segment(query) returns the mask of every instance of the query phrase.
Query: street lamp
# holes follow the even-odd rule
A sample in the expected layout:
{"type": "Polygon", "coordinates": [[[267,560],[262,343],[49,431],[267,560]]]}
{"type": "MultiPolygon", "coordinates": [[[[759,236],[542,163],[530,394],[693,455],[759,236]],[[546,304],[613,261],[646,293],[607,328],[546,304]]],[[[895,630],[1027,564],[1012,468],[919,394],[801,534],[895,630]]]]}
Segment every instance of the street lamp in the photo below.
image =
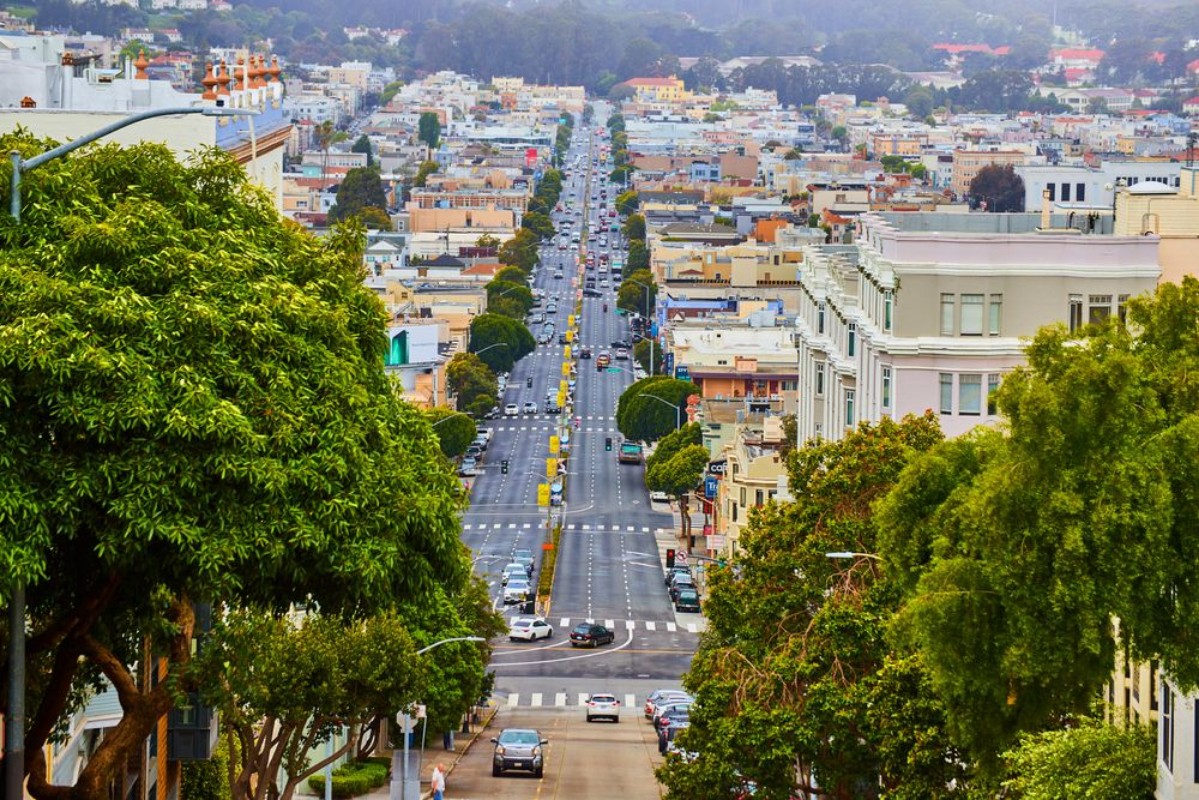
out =
{"type": "Polygon", "coordinates": [[[466,416],[471,417],[471,415],[466,412],[454,411],[431,425],[431,428],[435,428],[440,425],[457,416],[466,416]]]}
{"type": "Polygon", "coordinates": [[[855,559],[860,558],[881,561],[882,557],[876,554],[848,551],[834,551],[824,553],[827,558],[841,560],[855,559]]]}
{"type": "Polygon", "coordinates": [[[678,405],[656,395],[645,393],[639,393],[637,397],[644,397],[656,400],[666,405],[674,410],[676,418],[676,430],[681,427],[681,417],[680,408],[678,405]]]}
{"type": "MultiPolygon", "coordinates": [[[[399,797],[403,800],[410,800],[408,773],[409,759],[409,736],[412,720],[407,708],[397,715],[397,721],[402,725],[403,747],[403,759],[400,772],[401,777],[399,797]]],[[[481,642],[486,641],[483,637],[475,636],[465,636],[442,639],[416,651],[416,655],[422,655],[442,645],[457,642],[481,642]]],[[[398,800],[393,791],[391,800],[398,800]]]]}
{"type": "MultiPolygon", "coordinates": [[[[651,328],[648,330],[650,343],[650,376],[654,375],[656,371],[654,359],[654,343],[655,337],[652,328],[652,322],[647,319],[647,323],[651,328]]],[[[638,280],[629,277],[624,279],[640,286],[645,290],[646,301],[645,302],[646,316],[649,317],[651,312],[650,303],[650,289],[651,287],[638,280]]]]}
{"type": "MultiPolygon", "coordinates": [[[[5,787],[7,798],[23,797],[25,758],[25,691],[26,687],[25,656],[26,597],[24,583],[18,579],[12,590],[9,606],[9,695],[5,729],[4,753],[6,766],[5,787]]],[[[15,223],[20,224],[22,201],[20,187],[22,174],[43,164],[64,156],[111,133],[147,119],[163,116],[198,114],[206,116],[253,116],[255,111],[206,106],[190,106],[150,110],[127,116],[86,135],[25,160],[18,151],[11,151],[10,213],[15,223]]]]}

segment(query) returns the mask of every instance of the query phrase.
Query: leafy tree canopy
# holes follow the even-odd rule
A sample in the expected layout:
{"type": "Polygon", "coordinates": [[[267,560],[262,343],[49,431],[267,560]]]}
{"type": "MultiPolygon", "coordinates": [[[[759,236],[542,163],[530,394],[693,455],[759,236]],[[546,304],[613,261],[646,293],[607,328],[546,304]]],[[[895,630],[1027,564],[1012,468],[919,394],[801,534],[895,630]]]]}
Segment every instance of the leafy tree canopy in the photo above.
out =
{"type": "Polygon", "coordinates": [[[517,361],[535,350],[536,344],[535,339],[523,322],[503,315],[487,313],[476,316],[471,323],[470,349],[495,373],[510,372],[517,361]]]}
{"type": "Polygon", "coordinates": [[[361,134],[351,147],[351,151],[357,153],[365,153],[367,156],[367,167],[373,166],[375,162],[372,145],[370,139],[366,134],[361,134]]]}
{"type": "Polygon", "coordinates": [[[636,382],[623,392],[618,401],[616,416],[618,430],[627,439],[638,441],[654,441],[675,430],[684,413],[688,396],[698,393],[698,387],[689,381],[683,381],[660,375],[648,377],[636,382]],[[643,393],[653,397],[640,397],[643,393]]]}
{"type": "Polygon", "coordinates": [[[1073,800],[1077,798],[1134,798],[1148,800],[1154,796],[1157,774],[1155,732],[1147,726],[1122,727],[1089,717],[1080,719],[1074,726],[1021,736],[1018,745],[1004,754],[1009,777],[1004,783],[1004,787],[1023,800],[1073,800]]]}
{"type": "Polygon", "coordinates": [[[637,213],[629,215],[622,226],[625,237],[630,240],[641,240],[643,243],[646,237],[645,217],[641,214],[637,213]]]}
{"type": "Polygon", "coordinates": [[[536,212],[527,212],[522,215],[522,219],[521,223],[522,227],[535,233],[540,240],[544,240],[551,239],[555,234],[555,229],[552,221],[547,214],[536,212]]]}
{"type": "MultiPolygon", "coordinates": [[[[117,687],[124,714],[85,766],[73,791],[101,796],[187,682],[194,601],[277,607],[309,597],[329,613],[361,616],[407,598],[417,605],[441,584],[456,589],[469,574],[458,544],[459,483],[445,467],[424,415],[401,401],[380,367],[387,343],[382,304],[361,284],[361,229],[350,226],[320,240],[285,222],[229,156],[206,150],[180,165],[164,146],[145,144],[126,149],[106,144],[48,163],[24,175],[22,222],[0,219],[0,392],[6,407],[0,430],[9,452],[21,454],[0,467],[0,493],[8,499],[1,531],[0,601],[7,602],[17,580],[26,585],[30,618],[28,788],[37,797],[54,796],[42,749],[57,724],[101,674],[117,687]],[[165,679],[147,690],[133,676],[145,635],[164,658],[165,679]]],[[[20,134],[3,136],[3,146],[31,157],[55,144],[20,134]]]]}
{"type": "Polygon", "coordinates": [[[428,175],[438,172],[440,168],[438,162],[431,160],[426,160],[420,164],[416,173],[413,179],[412,185],[416,187],[426,187],[428,175]]]}
{"type": "Polygon", "coordinates": [[[446,457],[453,458],[463,455],[476,436],[475,421],[470,417],[445,407],[435,407],[427,411],[431,428],[438,438],[441,451],[446,457]]]}
{"type": "Polygon", "coordinates": [[[617,307],[638,313],[646,317],[650,315],[655,303],[658,288],[651,273],[646,269],[635,271],[623,280],[618,289],[617,296],[617,307]]]}
{"type": "Polygon", "coordinates": [[[989,165],[981,168],[969,184],[968,193],[975,206],[984,205],[988,212],[1018,212],[1024,210],[1025,185],[1022,179],[1011,164],[1006,165],[989,165]]]}
{"type": "Polygon", "coordinates": [[[447,383],[450,389],[457,397],[458,409],[477,415],[485,412],[495,405],[498,392],[498,385],[495,374],[480,357],[472,353],[456,353],[446,366],[447,383]]]}
{"type": "Polygon", "coordinates": [[[329,222],[334,222],[354,216],[361,216],[366,209],[377,209],[387,221],[387,230],[391,227],[390,220],[386,214],[387,202],[378,167],[351,168],[339,186],[335,204],[329,211],[329,222]]]}
{"type": "Polygon", "coordinates": [[[431,150],[436,150],[440,142],[441,130],[441,124],[438,116],[435,112],[427,111],[421,113],[418,123],[418,139],[426,145],[431,150]]]}

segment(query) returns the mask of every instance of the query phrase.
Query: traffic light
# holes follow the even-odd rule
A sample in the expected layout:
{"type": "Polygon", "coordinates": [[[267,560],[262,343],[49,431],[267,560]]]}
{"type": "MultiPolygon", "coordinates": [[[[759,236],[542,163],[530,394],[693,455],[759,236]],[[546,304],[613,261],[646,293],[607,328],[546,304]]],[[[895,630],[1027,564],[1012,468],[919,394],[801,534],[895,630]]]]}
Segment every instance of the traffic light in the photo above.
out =
{"type": "Polygon", "coordinates": [[[605,451],[611,451],[612,449],[613,442],[611,437],[605,437],[605,451]]]}
{"type": "Polygon", "coordinates": [[[501,470],[502,474],[508,474],[509,468],[509,460],[501,460],[501,470]]]}
{"type": "Polygon", "coordinates": [[[675,559],[676,553],[675,549],[666,549],[666,567],[668,570],[673,568],[675,565],[675,559]]]}
{"type": "Polygon", "coordinates": [[[526,387],[531,389],[533,385],[533,381],[532,377],[528,377],[526,383],[526,387]]]}

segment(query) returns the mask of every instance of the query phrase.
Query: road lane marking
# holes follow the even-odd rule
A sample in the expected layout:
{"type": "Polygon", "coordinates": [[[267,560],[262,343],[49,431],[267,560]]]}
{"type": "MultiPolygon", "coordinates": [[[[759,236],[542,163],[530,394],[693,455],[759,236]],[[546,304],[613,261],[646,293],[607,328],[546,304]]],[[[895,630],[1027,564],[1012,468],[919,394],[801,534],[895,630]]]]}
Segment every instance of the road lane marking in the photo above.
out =
{"type": "Polygon", "coordinates": [[[656,623],[652,621],[646,621],[645,623],[647,631],[656,631],[656,623]]]}
{"type": "Polygon", "coordinates": [[[519,693],[513,693],[508,696],[507,701],[507,707],[515,707],[518,705],[520,696],[519,693]]]}
{"type": "Polygon", "coordinates": [[[555,695],[555,706],[560,707],[564,707],[566,704],[566,692],[560,692],[555,695]]]}
{"type": "Polygon", "coordinates": [[[531,706],[535,707],[539,707],[542,705],[542,701],[543,697],[542,693],[535,692],[531,694],[531,706]]]}
{"type": "Polygon", "coordinates": [[[578,705],[583,706],[587,704],[589,697],[589,693],[578,693],[578,705]]]}
{"type": "Polygon", "coordinates": [[[632,694],[625,694],[624,705],[626,708],[633,709],[636,707],[635,696],[632,694]]]}
{"type": "Polygon", "coordinates": [[[676,624],[671,622],[666,622],[667,632],[676,632],[677,628],[676,624]]]}
{"type": "MultiPolygon", "coordinates": [[[[626,630],[634,630],[636,626],[636,622],[633,620],[626,620],[626,630]]],[[[651,623],[647,623],[648,626],[651,623]]]]}
{"type": "MultiPolygon", "coordinates": [[[[633,633],[629,632],[627,639],[622,643],[611,648],[603,650],[596,649],[591,652],[579,655],[565,656],[559,658],[519,662],[491,663],[492,668],[498,668],[510,666],[522,666],[545,665],[608,655],[625,649],[633,642],[633,633]]],[[[637,650],[641,653],[655,652],[657,651],[637,650]]],[[[661,651],[672,653],[677,653],[677,651],[661,651]]]]}

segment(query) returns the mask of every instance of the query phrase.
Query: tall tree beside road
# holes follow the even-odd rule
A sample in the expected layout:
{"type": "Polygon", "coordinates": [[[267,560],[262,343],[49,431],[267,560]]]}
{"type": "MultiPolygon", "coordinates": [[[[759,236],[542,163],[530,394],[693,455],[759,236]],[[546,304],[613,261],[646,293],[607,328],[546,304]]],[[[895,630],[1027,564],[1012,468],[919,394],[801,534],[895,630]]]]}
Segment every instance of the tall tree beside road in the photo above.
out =
{"type": "Polygon", "coordinates": [[[535,339],[523,322],[506,316],[492,313],[485,313],[472,318],[470,330],[471,338],[470,348],[472,352],[484,351],[477,356],[495,373],[510,372],[515,362],[534,351],[536,346],[535,339]],[[506,346],[493,346],[502,343],[506,346]]]}
{"type": "Polygon", "coordinates": [[[369,137],[365,134],[361,134],[351,147],[351,152],[360,153],[365,153],[367,157],[366,167],[374,166],[375,162],[372,146],[369,137]]]}
{"type": "Polygon", "coordinates": [[[438,115],[434,112],[422,112],[419,118],[418,125],[418,139],[425,144],[430,152],[436,151],[440,143],[441,129],[441,124],[438,115]]]}
{"type": "MultiPolygon", "coordinates": [[[[8,219],[0,232],[0,385],[7,400],[0,431],[12,458],[0,470],[0,493],[8,500],[0,532],[0,602],[7,604],[18,581],[26,587],[29,614],[28,790],[40,800],[101,800],[163,716],[189,687],[194,603],[280,607],[309,597],[328,613],[363,617],[406,598],[419,605],[439,582],[457,588],[470,573],[457,545],[461,492],[422,413],[401,401],[380,366],[387,344],[384,307],[361,283],[363,232],[352,225],[319,239],[284,221],[232,157],[204,150],[183,166],[160,144],[105,146],[49,162],[23,177],[24,211],[19,226],[8,219]],[[54,786],[44,753],[50,737],[101,675],[114,686],[123,715],[84,765],[72,788],[54,786]],[[137,679],[145,643],[161,658],[162,678],[150,687],[137,679]]],[[[9,134],[0,143],[29,157],[46,150],[49,142],[9,134]]]]}
{"type": "Polygon", "coordinates": [[[476,436],[475,422],[469,417],[446,407],[439,406],[427,410],[431,428],[437,436],[442,453],[448,457],[453,458],[463,455],[476,436]]]}
{"type": "Polygon", "coordinates": [[[639,194],[634,190],[628,190],[618,195],[615,200],[615,207],[618,213],[623,216],[627,216],[636,212],[639,206],[639,194]]]}
{"type": "Polygon", "coordinates": [[[622,271],[622,280],[640,272],[648,273],[649,261],[649,254],[645,242],[640,239],[634,239],[628,242],[627,256],[622,271]]]}
{"type": "Polygon", "coordinates": [[[636,382],[623,392],[619,398],[615,417],[619,431],[627,439],[635,441],[655,441],[675,430],[680,420],[684,418],[687,399],[691,394],[698,394],[698,387],[693,383],[655,374],[636,382]],[[639,396],[643,393],[653,395],[653,398],[639,396]]]}
{"type": "Polygon", "coordinates": [[[654,452],[646,461],[646,486],[651,491],[661,491],[677,498],[682,522],[682,534],[689,537],[691,529],[689,506],[689,497],[701,481],[710,459],[708,449],[702,443],[701,429],[699,423],[688,423],[660,439],[654,452]]]}
{"type": "Polygon", "coordinates": [[[528,287],[529,275],[518,266],[506,266],[496,272],[493,281],[496,282],[512,283],[528,287]]]}
{"type": "Polygon", "coordinates": [[[943,798],[955,796],[948,787],[966,780],[960,754],[948,744],[942,714],[917,663],[890,650],[885,633],[898,596],[875,561],[865,557],[847,561],[828,559],[828,551],[877,552],[873,503],[891,489],[906,463],[943,439],[932,414],[860,427],[836,442],[822,441],[793,452],[787,463],[793,503],[768,503],[752,511],[741,531],[736,569],[711,569],[705,611],[710,624],[683,684],[698,697],[680,746],[699,755],[692,760],[670,758],[659,772],[671,798],[727,798],[753,780],[760,796],[785,798],[812,792],[817,779],[824,797],[863,797],[871,786],[890,797],[943,798]]]}
{"type": "Polygon", "coordinates": [[[968,194],[975,205],[985,204],[986,210],[993,213],[1006,212],[1018,212],[1024,210],[1025,188],[1022,178],[1016,173],[1013,166],[1009,165],[990,165],[982,167],[969,183],[968,194]]]}
{"type": "Polygon", "coordinates": [[[530,230],[522,227],[516,231],[513,237],[500,246],[497,256],[501,264],[517,266],[527,273],[531,274],[539,259],[538,249],[540,244],[540,239],[537,234],[530,230]]]}
{"type": "Polygon", "coordinates": [[[1126,326],[1117,320],[1070,334],[1061,325],[1043,329],[1026,348],[1027,365],[1007,375],[994,397],[1006,427],[946,442],[911,465],[880,509],[880,543],[906,599],[899,622],[929,669],[958,740],[982,757],[995,758],[1022,731],[1038,729],[1066,715],[1084,713],[1110,677],[1115,652],[1125,649],[1134,660],[1159,660],[1160,670],[1186,688],[1199,684],[1199,664],[1192,645],[1199,636],[1199,586],[1191,578],[1195,552],[1199,552],[1199,495],[1199,397],[1194,376],[1199,373],[1199,342],[1193,330],[1199,315],[1199,281],[1189,277],[1128,303],[1126,326]],[[1120,619],[1118,642],[1111,620],[1120,619]]]}
{"type": "Polygon", "coordinates": [[[375,167],[350,168],[339,186],[336,202],[329,212],[329,222],[342,221],[353,216],[361,217],[365,209],[377,209],[388,222],[386,229],[390,230],[391,226],[386,212],[387,202],[379,170],[375,167]]]}
{"type": "Polygon", "coordinates": [[[1133,798],[1153,800],[1157,776],[1155,731],[1147,725],[1131,725],[1083,717],[1071,727],[1023,735],[1017,747],[1004,754],[1009,777],[1004,781],[1005,788],[1024,800],[1071,800],[1075,798],[1133,798]]]}
{"type": "Polygon", "coordinates": [[[344,141],[348,138],[346,133],[337,129],[332,120],[325,120],[315,126],[313,133],[316,144],[322,155],[321,169],[322,189],[326,188],[328,180],[327,176],[329,152],[333,145],[344,141]]]}
{"type": "Polygon", "coordinates": [[[552,221],[548,215],[536,212],[527,212],[522,215],[522,227],[533,232],[543,241],[554,238],[555,233],[555,229],[552,221]]]}
{"type": "Polygon", "coordinates": [[[528,314],[532,307],[534,300],[531,290],[521,283],[493,280],[486,285],[488,301],[487,309],[488,313],[501,314],[511,317],[515,320],[523,320],[528,314]]]}
{"type": "Polygon", "coordinates": [[[649,270],[640,270],[633,273],[620,284],[617,295],[617,307],[638,313],[645,317],[649,316],[653,307],[657,293],[657,287],[649,270]],[[645,286],[649,288],[647,301],[645,286]]]}
{"type": "Polygon", "coordinates": [[[498,392],[496,376],[480,357],[472,353],[456,353],[446,366],[447,383],[457,398],[458,409],[480,417],[496,405],[498,392]]]}
{"type": "Polygon", "coordinates": [[[639,240],[643,242],[646,238],[646,225],[644,216],[639,213],[629,214],[622,227],[623,233],[626,238],[630,240],[639,240]]]}
{"type": "Polygon", "coordinates": [[[437,161],[427,160],[421,163],[412,182],[413,186],[422,188],[426,186],[428,176],[439,171],[440,167],[437,161]]]}

